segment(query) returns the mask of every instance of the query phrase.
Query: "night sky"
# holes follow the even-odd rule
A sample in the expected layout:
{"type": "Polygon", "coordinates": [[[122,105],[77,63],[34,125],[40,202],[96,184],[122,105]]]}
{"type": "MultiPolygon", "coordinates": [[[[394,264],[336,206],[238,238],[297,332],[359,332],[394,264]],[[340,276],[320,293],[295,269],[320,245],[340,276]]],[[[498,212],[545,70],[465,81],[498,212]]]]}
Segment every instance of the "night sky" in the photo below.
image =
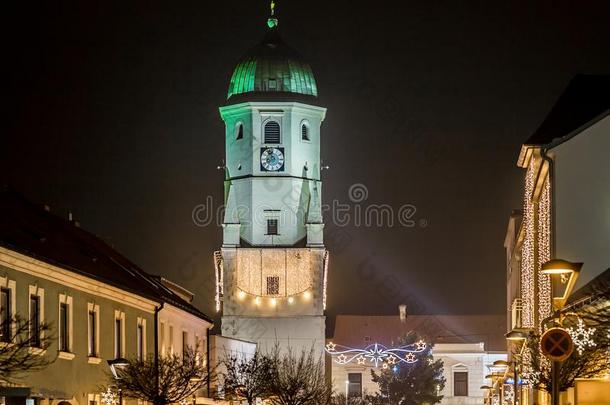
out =
{"type": "MultiPolygon", "coordinates": [[[[610,73],[610,6],[578,1],[481,2],[449,1],[402,2],[278,1],[281,36],[311,62],[318,84],[320,104],[329,109],[322,130],[322,158],[331,168],[323,173],[323,202],[350,203],[348,189],[359,182],[368,189],[366,204],[415,205],[414,227],[334,226],[327,216],[326,245],[331,250],[328,314],[395,314],[399,303],[407,303],[411,313],[503,313],[505,309],[505,257],[503,242],[510,211],[521,206],[521,171],[515,166],[520,145],[535,129],[574,73],[610,73]]],[[[1,180],[34,201],[49,204],[53,212],[65,217],[70,209],[84,228],[98,235],[150,273],[165,275],[197,293],[196,305],[213,315],[212,252],[221,245],[221,227],[194,225],[191,211],[211,195],[216,208],[222,201],[222,173],[216,169],[224,157],[224,129],[217,108],[224,103],[232,69],[239,57],[263,37],[268,9],[267,1],[51,2],[4,10],[3,31],[7,129],[3,130],[1,180]]]]}

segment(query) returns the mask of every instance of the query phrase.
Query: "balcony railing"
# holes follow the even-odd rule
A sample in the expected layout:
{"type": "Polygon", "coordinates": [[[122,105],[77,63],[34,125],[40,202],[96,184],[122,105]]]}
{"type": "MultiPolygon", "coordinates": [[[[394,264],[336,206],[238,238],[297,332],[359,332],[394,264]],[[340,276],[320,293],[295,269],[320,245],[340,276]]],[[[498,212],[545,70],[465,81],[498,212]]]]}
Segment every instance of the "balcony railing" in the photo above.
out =
{"type": "Polygon", "coordinates": [[[522,301],[519,297],[513,300],[511,307],[511,329],[513,330],[517,328],[523,328],[522,319],[522,309],[523,311],[522,301]]]}

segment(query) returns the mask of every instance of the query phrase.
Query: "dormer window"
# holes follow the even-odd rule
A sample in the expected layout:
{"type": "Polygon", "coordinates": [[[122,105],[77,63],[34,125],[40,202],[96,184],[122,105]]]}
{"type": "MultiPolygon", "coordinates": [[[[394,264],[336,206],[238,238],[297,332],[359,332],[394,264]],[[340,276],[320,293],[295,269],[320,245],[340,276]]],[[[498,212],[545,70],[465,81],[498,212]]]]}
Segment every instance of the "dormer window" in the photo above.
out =
{"type": "Polygon", "coordinates": [[[243,128],[243,124],[241,122],[237,124],[236,131],[236,140],[244,139],[243,138],[243,132],[244,132],[243,128]]]}
{"type": "Polygon", "coordinates": [[[264,144],[280,144],[280,124],[276,121],[268,121],[264,126],[264,144]]]}

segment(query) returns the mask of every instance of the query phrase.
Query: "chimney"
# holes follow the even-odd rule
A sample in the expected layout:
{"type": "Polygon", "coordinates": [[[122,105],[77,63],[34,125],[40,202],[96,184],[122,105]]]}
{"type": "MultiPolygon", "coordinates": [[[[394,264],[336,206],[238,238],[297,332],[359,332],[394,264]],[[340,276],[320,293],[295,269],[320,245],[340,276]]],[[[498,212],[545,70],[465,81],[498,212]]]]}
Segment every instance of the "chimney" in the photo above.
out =
{"type": "Polygon", "coordinates": [[[399,315],[401,323],[407,322],[406,321],[407,314],[406,309],[407,309],[405,304],[401,304],[400,306],[399,304],[399,315]]]}

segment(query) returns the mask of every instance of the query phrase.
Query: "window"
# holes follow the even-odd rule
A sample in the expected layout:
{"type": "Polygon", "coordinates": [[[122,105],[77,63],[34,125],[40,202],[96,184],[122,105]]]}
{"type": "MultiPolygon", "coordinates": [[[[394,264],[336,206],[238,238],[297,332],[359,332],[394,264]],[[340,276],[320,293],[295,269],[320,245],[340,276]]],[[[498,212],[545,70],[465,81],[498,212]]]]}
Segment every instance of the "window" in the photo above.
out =
{"type": "Polygon", "coordinates": [[[269,144],[280,144],[280,124],[276,121],[268,121],[264,126],[264,143],[269,144]]]}
{"type": "Polygon", "coordinates": [[[266,280],[267,282],[267,295],[279,295],[279,276],[267,276],[266,280]]]}
{"type": "Polygon", "coordinates": [[[348,373],[348,397],[362,397],[362,373],[348,373]]]}
{"type": "Polygon", "coordinates": [[[169,328],[169,351],[170,355],[172,355],[174,354],[173,337],[174,332],[173,330],[173,326],[170,325],[169,328]]]}
{"type": "Polygon", "coordinates": [[[160,348],[161,355],[165,355],[165,346],[166,348],[165,341],[165,322],[162,321],[160,324],[159,340],[160,348]]]}
{"type": "Polygon", "coordinates": [[[119,318],[115,319],[115,343],[114,345],[115,349],[114,353],[116,359],[117,358],[121,357],[121,349],[122,343],[121,334],[122,325],[121,321],[119,318]]]}
{"type": "Polygon", "coordinates": [[[243,139],[243,132],[244,132],[243,128],[243,124],[241,123],[242,122],[238,123],[236,131],[236,139],[238,140],[243,139]]]}
{"type": "Polygon", "coordinates": [[[454,372],[454,396],[468,396],[468,372],[454,372]]]}
{"type": "Polygon", "coordinates": [[[138,360],[144,360],[146,353],[146,320],[142,318],[138,317],[137,319],[136,340],[136,354],[138,360]]]}
{"type": "Polygon", "coordinates": [[[93,357],[97,354],[96,348],[96,338],[95,340],[96,332],[96,316],[94,311],[89,310],[88,315],[88,356],[93,357]]]}
{"type": "Polygon", "coordinates": [[[143,361],[143,354],[144,338],[143,325],[139,324],[137,326],[137,359],[141,361],[142,359],[143,361]]]}
{"type": "Polygon", "coordinates": [[[117,358],[124,357],[125,337],[124,323],[125,319],[125,314],[122,312],[117,310],[115,313],[114,338],[114,357],[117,358]]]}
{"type": "Polygon", "coordinates": [[[307,123],[303,122],[301,126],[301,136],[302,140],[308,141],[310,140],[309,129],[307,123]]]}
{"type": "Polygon", "coordinates": [[[40,296],[36,295],[30,295],[30,303],[29,307],[30,313],[30,327],[31,345],[34,347],[40,347],[41,342],[40,331],[40,323],[41,319],[40,308],[40,296]]]}
{"type": "Polygon", "coordinates": [[[278,220],[276,219],[267,219],[267,235],[278,235],[278,220]]]}
{"type": "MultiPolygon", "coordinates": [[[[65,353],[71,353],[73,344],[72,333],[73,330],[72,325],[72,297],[65,294],[59,294],[58,324],[59,344],[59,351],[65,353]]],[[[72,359],[74,356],[65,356],[60,353],[60,358],[68,359],[72,359]]]]}
{"type": "Polygon", "coordinates": [[[12,337],[11,334],[12,315],[11,306],[11,290],[7,288],[2,287],[0,290],[0,341],[5,342],[10,342],[12,337]]]}
{"type": "Polygon", "coordinates": [[[187,353],[188,349],[188,333],[185,331],[183,331],[182,334],[182,354],[184,355],[187,353]]]}
{"type": "Polygon", "coordinates": [[[64,302],[65,303],[60,303],[59,314],[59,350],[65,352],[69,352],[69,311],[68,304],[64,302]]]}
{"type": "Polygon", "coordinates": [[[276,79],[274,79],[270,78],[269,80],[268,78],[268,89],[273,90],[277,89],[277,83],[276,79]]]}
{"type": "Polygon", "coordinates": [[[87,318],[88,340],[88,357],[99,357],[99,305],[92,303],[88,303],[87,308],[87,318]]]}

